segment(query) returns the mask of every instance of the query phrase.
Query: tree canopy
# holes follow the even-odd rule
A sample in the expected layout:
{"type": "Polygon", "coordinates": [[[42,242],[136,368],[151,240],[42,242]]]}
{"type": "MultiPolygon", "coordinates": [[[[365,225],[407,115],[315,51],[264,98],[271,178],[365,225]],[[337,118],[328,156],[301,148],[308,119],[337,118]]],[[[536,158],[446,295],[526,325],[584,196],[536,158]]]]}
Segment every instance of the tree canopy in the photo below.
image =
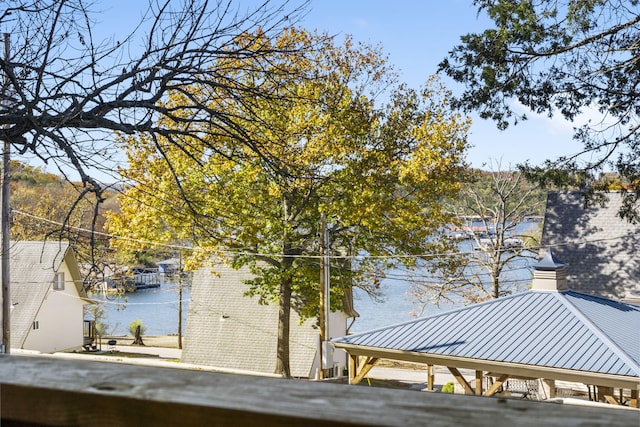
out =
{"type": "MultiPolygon", "coordinates": [[[[195,113],[188,108],[191,99],[220,105],[244,123],[244,131],[269,154],[269,160],[227,135],[206,135],[206,142],[185,135],[179,144],[168,146],[164,138],[123,137],[130,165],[123,173],[130,182],[121,198],[122,214],[109,217],[109,229],[115,233],[156,242],[188,242],[196,247],[190,259],[197,263],[205,256],[221,252],[236,267],[248,266],[256,277],[248,283],[247,293],[258,296],[263,303],[276,303],[280,306],[277,373],[288,375],[288,338],[290,308],[297,310],[303,317],[315,317],[318,311],[319,279],[319,232],[321,213],[327,214],[331,246],[331,304],[334,309],[341,309],[341,296],[353,284],[373,290],[375,285],[367,271],[396,263],[413,264],[415,255],[442,251],[442,243],[435,236],[449,216],[438,201],[458,191],[463,170],[468,121],[448,108],[449,93],[434,80],[420,93],[397,84],[379,49],[353,43],[348,37],[341,45],[330,37],[292,28],[276,39],[262,34],[249,34],[239,43],[259,43],[266,46],[290,45],[305,56],[273,55],[264,63],[251,58],[233,58],[238,63],[225,69],[244,71],[227,76],[247,86],[266,84],[275,95],[270,101],[249,96],[230,98],[206,85],[194,84],[186,91],[175,91],[165,107],[181,118],[162,125],[176,129],[210,127],[208,122],[189,120],[195,113]],[[279,68],[281,78],[261,79],[264,68],[279,68]]],[[[137,250],[125,240],[116,241],[122,249],[137,250]]]]}
{"type": "Polygon", "coordinates": [[[454,302],[473,303],[510,294],[529,281],[526,261],[538,260],[539,228],[523,228],[529,217],[543,215],[546,193],[533,184],[526,181],[522,173],[515,171],[501,170],[499,162],[494,164],[495,169],[490,171],[472,170],[464,188],[457,197],[449,200],[447,204],[458,220],[458,226],[452,230],[459,242],[452,253],[432,260],[428,265],[434,275],[427,280],[417,280],[412,287],[411,293],[422,307],[429,303],[454,302]]]}
{"type": "MultiPolygon", "coordinates": [[[[228,80],[232,70],[220,68],[233,65],[233,61],[223,62],[218,58],[258,58],[273,53],[257,43],[241,45],[235,42],[237,37],[260,28],[265,33],[277,35],[286,21],[295,20],[305,6],[287,8],[286,2],[265,1],[243,14],[231,1],[149,1],[147,9],[132,33],[103,38],[97,36],[100,23],[100,3],[81,0],[15,0],[0,5],[0,26],[9,37],[9,51],[0,58],[2,79],[0,111],[0,140],[7,141],[21,154],[30,154],[46,163],[55,165],[62,174],[76,173],[83,186],[78,198],[94,193],[101,201],[103,185],[94,176],[99,171],[112,176],[118,152],[110,141],[114,131],[132,135],[143,135],[152,139],[161,135],[170,145],[190,130],[184,126],[179,133],[163,124],[181,120],[163,103],[170,92],[179,92],[194,84],[214,88],[232,98],[238,96],[261,98],[271,96],[259,85],[245,86],[238,79],[228,80]]],[[[185,107],[211,125],[190,135],[205,144],[211,135],[223,135],[267,156],[258,145],[247,137],[231,115],[218,104],[197,103],[195,98],[184,97],[185,107]]],[[[257,68],[251,73],[265,83],[270,77],[257,68]]],[[[286,46],[271,46],[271,49],[282,49],[294,55],[286,46]]]]}
{"type": "Polygon", "coordinates": [[[103,275],[106,267],[113,267],[113,257],[106,238],[103,234],[104,217],[102,214],[105,210],[116,209],[115,191],[106,191],[103,195],[104,201],[98,205],[92,200],[86,198],[78,199],[78,195],[82,192],[82,184],[69,182],[63,177],[14,160],[11,164],[11,240],[67,240],[72,246],[78,259],[87,286],[104,279],[103,275]]]}
{"type": "Polygon", "coordinates": [[[462,44],[455,47],[440,65],[440,69],[457,81],[465,84],[465,91],[452,102],[468,111],[477,110],[481,118],[495,119],[500,129],[526,118],[526,114],[518,114],[514,108],[516,101],[536,113],[561,116],[572,121],[589,110],[596,110],[604,118],[575,128],[574,139],[582,142],[584,149],[581,153],[570,153],[558,159],[549,159],[542,168],[526,165],[524,169],[543,183],[550,181],[559,184],[579,180],[588,188],[595,173],[609,167],[618,171],[629,191],[628,200],[634,202],[640,193],[640,121],[639,83],[640,79],[640,8],[637,0],[578,0],[544,1],[475,0],[474,4],[493,21],[494,27],[477,34],[468,34],[461,37],[462,44]]]}

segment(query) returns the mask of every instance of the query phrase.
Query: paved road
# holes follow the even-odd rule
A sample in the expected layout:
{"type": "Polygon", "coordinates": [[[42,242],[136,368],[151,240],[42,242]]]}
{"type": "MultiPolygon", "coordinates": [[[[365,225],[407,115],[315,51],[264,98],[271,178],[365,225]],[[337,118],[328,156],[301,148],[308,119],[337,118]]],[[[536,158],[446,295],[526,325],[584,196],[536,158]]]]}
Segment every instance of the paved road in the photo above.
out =
{"type": "MultiPolygon", "coordinates": [[[[155,347],[143,346],[123,345],[119,345],[115,344],[115,351],[129,353],[147,354],[152,355],[157,355],[163,359],[181,359],[182,353],[182,349],[173,348],[155,347]]],[[[105,349],[109,350],[109,346],[107,344],[106,348],[103,344],[103,352],[105,349]]]]}

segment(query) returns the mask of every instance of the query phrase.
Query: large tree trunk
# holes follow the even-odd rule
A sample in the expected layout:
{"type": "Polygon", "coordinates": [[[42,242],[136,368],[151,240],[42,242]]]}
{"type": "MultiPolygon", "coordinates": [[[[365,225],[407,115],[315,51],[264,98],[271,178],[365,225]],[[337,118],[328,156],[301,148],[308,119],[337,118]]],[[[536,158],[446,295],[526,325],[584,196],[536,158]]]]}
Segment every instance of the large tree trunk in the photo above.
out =
{"type": "MultiPolygon", "coordinates": [[[[290,274],[294,259],[290,257],[291,253],[290,239],[287,230],[286,226],[283,238],[283,258],[280,266],[281,270],[279,296],[278,333],[276,366],[275,373],[287,378],[291,378],[290,363],[290,319],[292,290],[290,274]]],[[[283,218],[286,225],[291,221],[291,205],[287,197],[283,197],[282,202],[283,218]]]]}
{"type": "Polygon", "coordinates": [[[279,303],[278,328],[277,353],[277,357],[275,373],[287,378],[291,378],[290,365],[289,349],[290,327],[291,297],[292,294],[291,283],[289,277],[283,277],[280,282],[279,303]]]}

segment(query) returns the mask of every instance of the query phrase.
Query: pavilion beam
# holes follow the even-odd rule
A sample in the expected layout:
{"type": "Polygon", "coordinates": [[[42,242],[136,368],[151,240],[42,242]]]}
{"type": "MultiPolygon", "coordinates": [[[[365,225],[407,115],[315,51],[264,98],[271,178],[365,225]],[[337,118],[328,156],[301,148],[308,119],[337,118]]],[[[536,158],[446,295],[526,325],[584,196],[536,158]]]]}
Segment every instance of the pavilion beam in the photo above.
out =
{"type": "Polygon", "coordinates": [[[632,389],[631,392],[631,398],[629,404],[630,407],[635,408],[640,408],[639,404],[639,400],[638,397],[639,393],[637,389],[632,389]]]}
{"type": "Polygon", "coordinates": [[[507,374],[503,374],[496,380],[490,388],[488,388],[484,394],[484,396],[490,397],[495,395],[495,394],[509,377],[511,377],[507,374]]]}
{"type": "Polygon", "coordinates": [[[353,384],[353,379],[356,375],[357,373],[357,369],[358,355],[356,355],[348,353],[348,376],[349,384],[353,384]]]}
{"type": "Polygon", "coordinates": [[[448,355],[428,354],[399,350],[339,343],[335,343],[335,347],[357,355],[410,362],[428,365],[445,366],[454,366],[460,369],[482,370],[486,372],[497,372],[509,374],[513,377],[542,378],[553,379],[557,381],[565,381],[588,384],[597,384],[616,388],[639,389],[640,383],[637,377],[578,371],[560,368],[554,368],[532,365],[525,365],[508,362],[488,361],[448,355]]]}
{"type": "Polygon", "coordinates": [[[539,386],[543,391],[546,399],[552,399],[557,397],[557,390],[555,380],[544,378],[540,378],[539,381],[539,386]]]}
{"type": "Polygon", "coordinates": [[[360,364],[357,369],[357,374],[355,375],[350,383],[353,384],[357,384],[366,376],[376,363],[380,359],[372,357],[368,357],[363,359],[363,360],[360,364]]]}
{"type": "Polygon", "coordinates": [[[456,379],[460,385],[464,388],[465,392],[465,394],[471,395],[476,394],[474,390],[457,368],[453,367],[447,367],[452,374],[456,379]]]}

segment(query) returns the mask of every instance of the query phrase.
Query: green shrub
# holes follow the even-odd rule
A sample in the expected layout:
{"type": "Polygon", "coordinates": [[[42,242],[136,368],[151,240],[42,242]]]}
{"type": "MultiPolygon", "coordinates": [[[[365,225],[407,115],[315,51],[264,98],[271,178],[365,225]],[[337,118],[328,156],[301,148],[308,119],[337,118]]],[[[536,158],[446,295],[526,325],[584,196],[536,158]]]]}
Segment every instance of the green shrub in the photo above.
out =
{"type": "Polygon", "coordinates": [[[95,328],[95,330],[98,336],[102,336],[107,335],[107,324],[106,324],[102,322],[96,322],[94,326],[95,328]]]}
{"type": "Polygon", "coordinates": [[[453,382],[449,382],[444,385],[443,386],[441,392],[446,393],[454,393],[455,389],[454,383],[453,382]]]}
{"type": "Polygon", "coordinates": [[[145,334],[146,328],[143,324],[142,320],[137,319],[131,322],[129,326],[129,331],[131,336],[135,336],[138,325],[140,326],[140,334],[141,336],[145,334]]]}

